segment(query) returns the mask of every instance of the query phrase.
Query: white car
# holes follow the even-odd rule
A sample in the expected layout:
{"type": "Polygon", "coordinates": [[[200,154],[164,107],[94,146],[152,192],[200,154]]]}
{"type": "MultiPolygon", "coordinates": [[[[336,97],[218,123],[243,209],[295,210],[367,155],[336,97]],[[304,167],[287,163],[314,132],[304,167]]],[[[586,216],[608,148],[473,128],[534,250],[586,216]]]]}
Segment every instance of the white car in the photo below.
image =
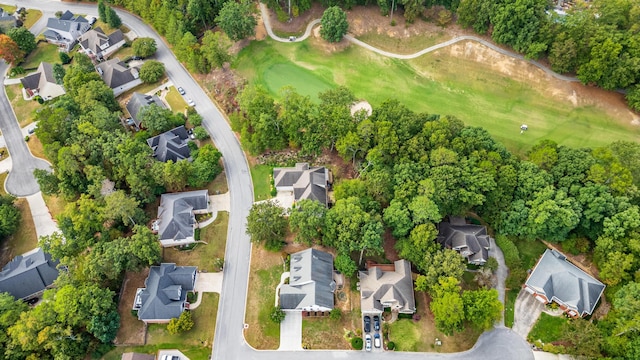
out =
{"type": "Polygon", "coordinates": [[[195,103],[191,98],[187,98],[187,102],[189,106],[194,107],[195,107],[195,103]]]}
{"type": "Polygon", "coordinates": [[[381,346],[381,338],[379,333],[376,333],[374,336],[374,345],[376,348],[380,348],[381,346]]]}
{"type": "Polygon", "coordinates": [[[365,336],[365,350],[367,351],[371,351],[372,349],[372,341],[370,333],[365,336]]]}

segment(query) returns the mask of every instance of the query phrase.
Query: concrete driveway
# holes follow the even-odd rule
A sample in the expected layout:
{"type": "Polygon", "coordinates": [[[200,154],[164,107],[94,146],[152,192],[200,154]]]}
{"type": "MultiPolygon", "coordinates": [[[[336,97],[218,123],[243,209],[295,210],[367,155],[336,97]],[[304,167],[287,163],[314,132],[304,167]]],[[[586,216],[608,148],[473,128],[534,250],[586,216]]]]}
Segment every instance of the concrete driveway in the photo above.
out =
{"type": "Polygon", "coordinates": [[[258,201],[257,203],[268,201],[273,201],[281,207],[285,209],[291,209],[295,200],[294,199],[294,195],[292,191],[278,191],[276,197],[271,199],[267,200],[258,201]]]}
{"type": "Polygon", "coordinates": [[[195,292],[212,292],[221,293],[223,278],[223,272],[207,273],[202,273],[198,273],[198,274],[194,288],[195,292]]]}
{"type": "Polygon", "coordinates": [[[545,308],[544,304],[537,300],[530,294],[523,289],[519,293],[516,299],[514,309],[514,318],[513,331],[526,340],[529,333],[542,312],[545,308]]]}
{"type": "Polygon", "coordinates": [[[40,191],[35,194],[26,197],[30,208],[36,231],[36,234],[38,238],[42,236],[50,235],[60,231],[57,225],[43,200],[42,194],[40,191]]]}
{"type": "Polygon", "coordinates": [[[286,315],[284,321],[280,325],[280,344],[279,351],[289,351],[302,350],[302,312],[298,311],[286,311],[286,315]]]}

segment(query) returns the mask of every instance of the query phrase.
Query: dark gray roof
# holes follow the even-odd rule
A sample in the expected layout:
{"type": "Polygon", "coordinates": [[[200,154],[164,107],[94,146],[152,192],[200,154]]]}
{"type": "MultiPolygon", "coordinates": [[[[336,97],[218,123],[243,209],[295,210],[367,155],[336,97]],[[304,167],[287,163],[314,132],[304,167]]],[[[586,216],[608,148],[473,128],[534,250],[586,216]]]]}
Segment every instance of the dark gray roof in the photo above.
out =
{"type": "Polygon", "coordinates": [[[25,89],[37,89],[40,81],[41,73],[37,72],[24,77],[20,79],[21,83],[25,89]]]}
{"type": "Polygon", "coordinates": [[[51,64],[46,62],[41,62],[36,73],[31,74],[21,79],[21,82],[24,88],[31,89],[38,89],[43,87],[47,82],[49,83],[56,84],[56,83],[51,64]]]}
{"type": "Polygon", "coordinates": [[[66,32],[70,32],[74,30],[78,31],[82,31],[82,26],[81,22],[73,21],[75,20],[66,20],[55,18],[49,18],[47,24],[47,28],[53,30],[57,30],[66,32]]]}
{"type": "Polygon", "coordinates": [[[146,288],[142,289],[136,295],[141,300],[141,304],[138,310],[138,318],[141,320],[164,320],[179,317],[185,307],[187,291],[193,291],[195,284],[195,280],[197,267],[189,266],[177,266],[173,263],[164,263],[159,266],[151,266],[148,278],[145,281],[146,288]]]}
{"type": "Polygon", "coordinates": [[[69,20],[73,19],[74,15],[68,10],[66,10],[60,17],[59,19],[62,20],[69,20]]]}
{"type": "Polygon", "coordinates": [[[36,249],[22,255],[17,256],[13,259],[4,267],[0,273],[0,292],[7,292],[17,299],[22,299],[27,298],[44,290],[53,284],[54,280],[58,277],[57,261],[52,260],[50,255],[46,253],[40,248],[36,249]]]}
{"type": "Polygon", "coordinates": [[[368,271],[360,271],[359,274],[361,294],[361,310],[364,312],[382,312],[386,306],[391,306],[401,313],[409,313],[411,314],[415,312],[415,301],[411,268],[411,264],[405,260],[398,260],[394,262],[394,271],[383,271],[380,267],[374,266],[369,268],[368,271]]]}
{"type": "Polygon", "coordinates": [[[307,249],[291,255],[289,284],[282,285],[280,291],[280,305],[282,309],[309,309],[316,306],[333,309],[334,305],[334,293],[336,286],[333,276],[333,255],[316,249],[307,249]]]}
{"type": "Polygon", "coordinates": [[[524,285],[535,290],[537,293],[544,294],[549,301],[556,301],[566,305],[577,312],[581,316],[592,313],[597,303],[605,288],[605,285],[577,267],[569,262],[563,254],[554,250],[546,250],[524,285]]]}
{"type": "Polygon", "coordinates": [[[85,33],[79,38],[79,42],[81,46],[85,49],[91,50],[95,54],[99,54],[103,51],[100,47],[108,43],[110,47],[111,46],[123,40],[124,36],[122,32],[118,30],[107,36],[99,26],[97,28],[90,30],[85,33]]]}
{"type": "Polygon", "coordinates": [[[194,210],[203,210],[208,208],[208,200],[209,202],[208,190],[198,190],[187,192],[162,194],[158,212],[159,240],[178,240],[185,239],[193,236],[195,220],[194,210]]]}
{"type": "Polygon", "coordinates": [[[449,221],[441,222],[438,226],[439,232],[437,240],[443,247],[455,249],[466,256],[469,262],[476,263],[485,263],[488,259],[488,250],[490,246],[490,236],[487,234],[486,227],[479,225],[465,224],[464,219],[451,217],[449,221]]]}
{"type": "Polygon", "coordinates": [[[326,206],[328,202],[327,192],[328,174],[328,170],[324,167],[316,167],[310,168],[308,163],[298,163],[295,167],[289,168],[274,168],[273,173],[275,187],[293,187],[294,197],[295,202],[304,199],[309,199],[318,201],[326,206]]]}
{"type": "Polygon", "coordinates": [[[175,162],[186,159],[190,159],[190,150],[188,146],[189,136],[184,126],[180,126],[154,137],[147,139],[148,145],[152,148],[154,153],[153,156],[158,160],[164,162],[171,160],[175,162]]]}
{"type": "Polygon", "coordinates": [[[162,101],[158,96],[154,95],[147,95],[135,92],[134,92],[126,107],[128,111],[136,126],[140,127],[140,120],[137,118],[138,114],[142,108],[151,104],[155,104],[163,108],[166,108],[165,104],[162,101]]]}
{"type": "Polygon", "coordinates": [[[114,58],[101,63],[96,68],[107,85],[112,88],[116,88],[135,80],[134,72],[138,73],[137,70],[128,68],[125,63],[119,60],[119,58],[114,58]]]}
{"type": "Polygon", "coordinates": [[[62,38],[62,36],[58,33],[55,31],[48,29],[44,31],[43,35],[47,38],[54,40],[61,40],[62,38]]]}

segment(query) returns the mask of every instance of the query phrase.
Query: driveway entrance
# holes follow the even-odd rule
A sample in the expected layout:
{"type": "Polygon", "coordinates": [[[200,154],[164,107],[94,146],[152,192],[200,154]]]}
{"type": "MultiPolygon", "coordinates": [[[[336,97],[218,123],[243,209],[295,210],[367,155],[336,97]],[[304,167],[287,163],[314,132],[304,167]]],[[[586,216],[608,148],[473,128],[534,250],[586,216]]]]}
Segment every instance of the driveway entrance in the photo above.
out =
{"type": "Polygon", "coordinates": [[[280,327],[280,346],[278,350],[283,351],[302,350],[302,312],[298,311],[286,311],[286,315],[284,321],[281,322],[280,327]]]}

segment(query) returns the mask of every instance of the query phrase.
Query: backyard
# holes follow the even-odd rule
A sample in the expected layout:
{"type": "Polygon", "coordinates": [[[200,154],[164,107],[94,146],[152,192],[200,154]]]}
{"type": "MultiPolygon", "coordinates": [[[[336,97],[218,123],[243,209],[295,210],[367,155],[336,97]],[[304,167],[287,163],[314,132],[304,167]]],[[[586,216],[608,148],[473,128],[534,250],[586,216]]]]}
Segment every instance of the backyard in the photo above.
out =
{"type": "MultiPolygon", "coordinates": [[[[58,46],[44,42],[40,42],[37,46],[37,48],[30,53],[24,60],[20,65],[24,69],[28,72],[31,70],[35,70],[40,64],[42,62],[48,62],[52,64],[60,62],[58,46]]],[[[23,75],[20,75],[21,78],[23,75]]]]}
{"type": "Polygon", "coordinates": [[[514,151],[523,153],[540,139],[547,138],[568,146],[600,146],[615,140],[638,140],[640,128],[635,127],[620,95],[548,78],[541,70],[517,60],[505,59],[474,43],[460,43],[413,60],[405,61],[386,58],[352,45],[341,52],[329,52],[323,48],[324,43],[313,38],[301,43],[278,43],[272,40],[254,41],[240,52],[233,66],[251,83],[263,86],[276,98],[282,85],[292,85],[302,94],[317,100],[317,92],[340,84],[350,88],[358,98],[364,98],[375,106],[389,98],[397,98],[413,111],[455,115],[470,125],[484,127],[497,139],[514,151]],[[528,123],[529,131],[520,135],[520,124],[528,123]],[[495,63],[502,65],[497,69],[495,63]]]}

